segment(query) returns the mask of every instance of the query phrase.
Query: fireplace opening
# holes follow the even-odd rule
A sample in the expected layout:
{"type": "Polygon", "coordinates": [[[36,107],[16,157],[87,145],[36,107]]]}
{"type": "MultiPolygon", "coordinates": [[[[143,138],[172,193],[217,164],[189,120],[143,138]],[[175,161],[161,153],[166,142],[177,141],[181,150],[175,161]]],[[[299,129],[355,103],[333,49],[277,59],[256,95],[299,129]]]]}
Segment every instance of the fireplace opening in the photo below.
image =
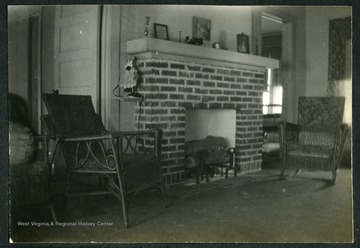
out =
{"type": "Polygon", "coordinates": [[[229,143],[230,147],[235,147],[236,120],[236,110],[228,109],[187,109],[185,117],[185,142],[193,140],[197,140],[202,139],[210,135],[223,137],[227,139],[229,143]]]}
{"type": "MultiPolygon", "coordinates": [[[[185,116],[185,170],[186,174],[185,179],[185,184],[199,183],[199,176],[201,176],[201,181],[210,181],[225,178],[225,175],[230,176],[234,175],[235,171],[215,166],[210,166],[205,163],[211,163],[212,160],[221,160],[222,154],[227,153],[226,160],[220,164],[230,166],[230,158],[228,154],[230,147],[235,147],[236,123],[236,110],[228,109],[187,109],[185,116]],[[202,145],[205,150],[205,153],[202,152],[201,159],[198,157],[193,155],[194,150],[202,149],[202,145]],[[218,156],[214,154],[225,145],[226,143],[226,149],[218,156]],[[206,149],[211,149],[214,153],[210,152],[206,149]],[[215,155],[215,157],[211,159],[210,157],[215,155]],[[218,137],[224,138],[219,140],[218,137]],[[216,137],[214,139],[210,136],[216,137]],[[210,155],[206,155],[207,152],[210,155]]],[[[233,161],[233,165],[235,166],[235,161],[233,161]]],[[[234,155],[232,159],[236,159],[234,155]]]]}

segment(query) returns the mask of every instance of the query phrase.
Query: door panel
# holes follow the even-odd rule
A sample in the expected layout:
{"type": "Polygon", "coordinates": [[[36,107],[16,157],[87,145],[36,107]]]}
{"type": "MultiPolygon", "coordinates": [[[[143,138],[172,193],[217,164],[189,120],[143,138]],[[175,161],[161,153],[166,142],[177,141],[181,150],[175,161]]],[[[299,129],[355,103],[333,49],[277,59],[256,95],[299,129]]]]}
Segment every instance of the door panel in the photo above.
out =
{"type": "Polygon", "coordinates": [[[55,13],[54,53],[54,89],[58,89],[60,94],[68,94],[91,95],[94,103],[95,110],[99,112],[99,48],[100,26],[100,6],[78,6],[70,5],[68,6],[57,6],[55,13]]]}
{"type": "Polygon", "coordinates": [[[38,12],[30,17],[29,22],[29,60],[30,64],[29,69],[30,69],[29,74],[28,104],[29,104],[29,116],[31,120],[32,129],[37,133],[41,133],[40,117],[41,113],[41,90],[40,51],[40,36],[41,32],[40,19],[40,13],[38,12]]]}

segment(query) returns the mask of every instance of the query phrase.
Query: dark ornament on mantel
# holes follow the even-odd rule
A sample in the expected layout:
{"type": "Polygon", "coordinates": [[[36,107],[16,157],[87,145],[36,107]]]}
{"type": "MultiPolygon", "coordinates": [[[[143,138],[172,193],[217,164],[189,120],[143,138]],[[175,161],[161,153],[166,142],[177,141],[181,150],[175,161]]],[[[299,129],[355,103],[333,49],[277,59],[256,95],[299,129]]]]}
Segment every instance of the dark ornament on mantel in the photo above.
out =
{"type": "Polygon", "coordinates": [[[203,45],[203,39],[201,38],[195,38],[197,37],[190,39],[190,37],[188,36],[186,36],[186,40],[185,40],[188,44],[199,45],[203,45]]]}

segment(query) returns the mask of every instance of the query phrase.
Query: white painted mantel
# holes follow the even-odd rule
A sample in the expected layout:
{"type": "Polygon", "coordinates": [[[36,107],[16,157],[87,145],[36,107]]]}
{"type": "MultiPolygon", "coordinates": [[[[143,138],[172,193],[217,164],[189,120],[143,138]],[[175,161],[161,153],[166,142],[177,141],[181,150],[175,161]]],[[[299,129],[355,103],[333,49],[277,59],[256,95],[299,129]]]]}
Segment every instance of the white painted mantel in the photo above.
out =
{"type": "Polygon", "coordinates": [[[226,66],[246,68],[251,69],[264,70],[268,68],[273,69],[279,68],[279,60],[258,56],[231,51],[206,47],[171,41],[151,38],[142,38],[139,39],[127,41],[127,53],[131,55],[146,58],[154,58],[167,59],[186,62],[208,64],[220,66],[226,66]]]}

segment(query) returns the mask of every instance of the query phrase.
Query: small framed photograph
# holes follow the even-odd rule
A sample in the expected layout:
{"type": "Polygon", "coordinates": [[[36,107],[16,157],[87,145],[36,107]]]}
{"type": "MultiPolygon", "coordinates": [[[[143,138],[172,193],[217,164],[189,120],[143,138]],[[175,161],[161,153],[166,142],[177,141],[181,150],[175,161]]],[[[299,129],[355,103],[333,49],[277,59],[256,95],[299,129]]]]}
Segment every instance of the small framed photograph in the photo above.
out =
{"type": "Polygon", "coordinates": [[[154,23],[155,37],[155,38],[160,39],[169,40],[168,31],[168,26],[163,24],[154,23]]]}
{"type": "Polygon", "coordinates": [[[211,35],[211,20],[205,18],[193,16],[193,38],[202,38],[202,40],[206,41],[210,41],[211,35]]]}
{"type": "Polygon", "coordinates": [[[237,34],[237,51],[243,53],[248,53],[250,52],[249,45],[249,36],[244,34],[245,33],[240,33],[242,34],[237,34]]]}

